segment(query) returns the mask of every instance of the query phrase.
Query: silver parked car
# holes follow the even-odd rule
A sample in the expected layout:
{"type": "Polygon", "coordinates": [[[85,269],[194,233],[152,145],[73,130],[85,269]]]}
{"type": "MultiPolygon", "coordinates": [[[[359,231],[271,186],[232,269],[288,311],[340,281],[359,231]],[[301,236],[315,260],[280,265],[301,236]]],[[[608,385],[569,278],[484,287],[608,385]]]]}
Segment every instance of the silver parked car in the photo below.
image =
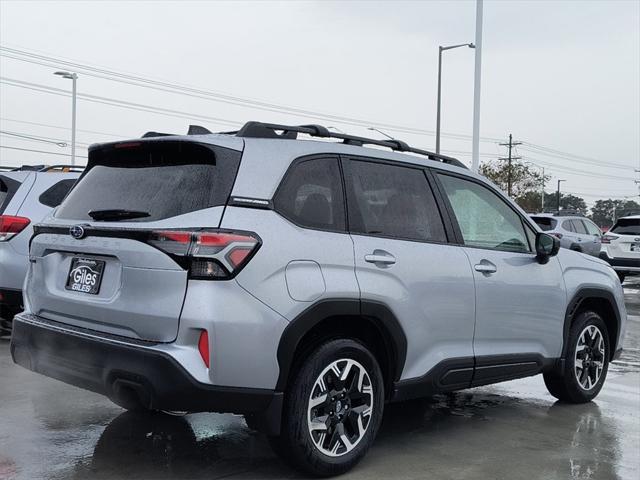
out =
{"type": "Polygon", "coordinates": [[[560,239],[561,247],[576,251],[585,253],[596,257],[600,255],[602,239],[602,233],[599,227],[588,218],[580,216],[557,216],[549,214],[537,214],[530,216],[538,225],[545,232],[555,236],[560,239]]]}
{"type": "Polygon", "coordinates": [[[238,131],[212,135],[194,127],[190,136],[147,135],[142,139],[91,146],[86,171],[54,214],[35,227],[25,294],[25,312],[15,316],[11,348],[14,361],[28,369],[103,394],[126,409],[233,412],[244,414],[249,426],[265,432],[283,458],[307,472],[325,476],[346,472],[364,456],[376,437],[386,403],[540,374],[552,395],[567,402],[586,403],[597,396],[606,378],[609,362],[620,354],[626,321],[623,290],[613,270],[604,261],[560,248],[558,239],[540,231],[532,219],[484,178],[471,172],[455,159],[412,148],[398,140],[377,140],[336,133],[318,125],[288,126],[250,122],[238,131]]]}
{"type": "Polygon", "coordinates": [[[0,170],[0,333],[10,332],[13,315],[23,309],[22,287],[28,268],[29,241],[33,233],[33,225],[49,214],[53,208],[57,207],[78,178],[81,168],[60,165],[56,166],[25,166],[16,168],[5,167],[0,170]]]}

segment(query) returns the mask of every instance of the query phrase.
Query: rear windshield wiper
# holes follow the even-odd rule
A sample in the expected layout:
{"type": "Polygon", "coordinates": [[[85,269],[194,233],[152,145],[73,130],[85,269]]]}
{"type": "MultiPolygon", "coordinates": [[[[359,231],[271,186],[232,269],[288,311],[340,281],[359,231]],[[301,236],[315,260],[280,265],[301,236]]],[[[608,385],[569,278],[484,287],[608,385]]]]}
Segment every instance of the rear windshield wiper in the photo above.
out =
{"type": "Polygon", "coordinates": [[[88,214],[93,220],[98,221],[116,221],[130,219],[141,218],[150,216],[150,212],[130,210],[120,209],[105,209],[103,210],[93,210],[88,212],[88,214]]]}

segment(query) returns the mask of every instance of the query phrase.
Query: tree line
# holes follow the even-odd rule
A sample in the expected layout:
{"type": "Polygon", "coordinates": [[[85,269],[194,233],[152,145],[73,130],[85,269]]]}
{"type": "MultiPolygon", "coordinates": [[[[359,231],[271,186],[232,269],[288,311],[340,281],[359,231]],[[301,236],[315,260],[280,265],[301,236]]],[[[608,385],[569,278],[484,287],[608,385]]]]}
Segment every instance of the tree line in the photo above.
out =
{"type": "MultiPolygon", "coordinates": [[[[552,177],[548,175],[543,176],[542,172],[523,162],[513,162],[510,171],[507,162],[494,160],[483,163],[480,168],[480,173],[491,180],[505,192],[509,181],[509,175],[511,175],[512,195],[513,199],[528,213],[538,213],[543,212],[554,213],[558,211],[557,198],[556,193],[544,192],[544,211],[542,207],[542,200],[541,195],[543,178],[546,186],[552,177]]],[[[560,204],[560,211],[569,211],[589,217],[600,227],[611,227],[616,219],[627,215],[640,214],[640,203],[634,200],[608,199],[598,199],[589,210],[584,199],[573,194],[561,193],[560,204]]]]}

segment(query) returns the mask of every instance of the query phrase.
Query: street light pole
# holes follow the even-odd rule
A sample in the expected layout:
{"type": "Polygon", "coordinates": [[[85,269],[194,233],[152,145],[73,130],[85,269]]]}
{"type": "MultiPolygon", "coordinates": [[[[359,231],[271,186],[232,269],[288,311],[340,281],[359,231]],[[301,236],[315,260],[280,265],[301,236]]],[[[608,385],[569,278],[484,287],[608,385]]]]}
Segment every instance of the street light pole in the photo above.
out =
{"type": "Polygon", "coordinates": [[[462,47],[466,46],[470,48],[475,48],[474,43],[468,43],[464,44],[461,44],[449,46],[439,46],[438,65],[438,72],[437,95],[437,110],[436,133],[436,153],[440,153],[440,138],[441,116],[441,88],[442,66],[442,52],[448,50],[462,47]]]}
{"type": "Polygon", "coordinates": [[[483,12],[483,0],[476,0],[476,20],[475,43],[475,56],[474,79],[474,96],[473,119],[472,146],[472,171],[478,174],[479,166],[479,159],[480,127],[481,73],[482,34],[483,12]]]}
{"type": "Polygon", "coordinates": [[[71,157],[71,165],[75,165],[76,141],[76,116],[77,88],[77,84],[76,86],[78,76],[76,73],[64,71],[58,71],[53,73],[63,78],[72,79],[72,135],[71,150],[72,148],[71,157]]]}
{"type": "Polygon", "coordinates": [[[561,182],[565,182],[567,180],[560,180],[559,178],[557,185],[557,208],[558,214],[560,213],[561,193],[560,187],[561,183],[561,182]]]}

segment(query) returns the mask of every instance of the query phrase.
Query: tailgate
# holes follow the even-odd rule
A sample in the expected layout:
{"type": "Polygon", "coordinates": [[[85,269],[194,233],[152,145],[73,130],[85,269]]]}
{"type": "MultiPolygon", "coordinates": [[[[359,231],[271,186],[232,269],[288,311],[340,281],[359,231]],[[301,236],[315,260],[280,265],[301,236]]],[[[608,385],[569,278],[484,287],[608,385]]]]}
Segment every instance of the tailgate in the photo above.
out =
{"type": "Polygon", "coordinates": [[[31,313],[79,327],[139,339],[161,342],[172,342],[177,336],[179,320],[187,285],[187,272],[164,253],[151,246],[137,240],[125,238],[93,237],[77,240],[66,234],[47,233],[34,236],[31,248],[31,270],[26,292],[31,313]],[[70,289],[72,285],[91,284],[91,276],[86,282],[87,275],[94,275],[91,262],[102,265],[94,294],[70,289]],[[72,259],[81,259],[83,263],[76,262],[72,273],[72,259]]]}

